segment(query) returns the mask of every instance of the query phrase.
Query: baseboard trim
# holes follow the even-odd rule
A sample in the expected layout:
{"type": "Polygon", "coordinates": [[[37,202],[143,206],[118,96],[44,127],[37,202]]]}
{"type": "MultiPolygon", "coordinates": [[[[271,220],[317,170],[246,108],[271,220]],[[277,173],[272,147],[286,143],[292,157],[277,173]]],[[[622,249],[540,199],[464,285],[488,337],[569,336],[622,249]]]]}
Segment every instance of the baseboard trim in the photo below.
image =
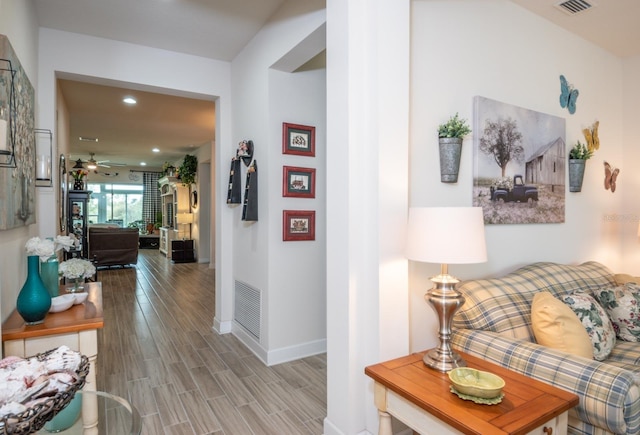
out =
{"type": "Polygon", "coordinates": [[[327,348],[327,344],[326,339],[322,339],[293,346],[286,347],[269,351],[267,356],[268,360],[267,365],[273,365],[291,361],[318,354],[325,353],[327,348]]]}
{"type": "Polygon", "coordinates": [[[265,365],[270,366],[300,359],[306,357],[326,352],[326,339],[319,340],[269,351],[263,348],[259,342],[252,336],[245,331],[243,327],[235,322],[232,322],[232,333],[258,357],[265,365]]]}
{"type": "MultiPolygon", "coordinates": [[[[324,423],[323,428],[324,434],[322,435],[345,435],[347,434],[341,431],[330,421],[328,417],[327,416],[324,420],[324,423]]],[[[358,433],[357,435],[372,435],[371,433],[365,430],[363,431],[358,433]]]]}
{"type": "Polygon", "coordinates": [[[224,334],[232,332],[232,323],[231,321],[221,322],[216,318],[214,318],[213,330],[217,333],[220,334],[224,334]]]}

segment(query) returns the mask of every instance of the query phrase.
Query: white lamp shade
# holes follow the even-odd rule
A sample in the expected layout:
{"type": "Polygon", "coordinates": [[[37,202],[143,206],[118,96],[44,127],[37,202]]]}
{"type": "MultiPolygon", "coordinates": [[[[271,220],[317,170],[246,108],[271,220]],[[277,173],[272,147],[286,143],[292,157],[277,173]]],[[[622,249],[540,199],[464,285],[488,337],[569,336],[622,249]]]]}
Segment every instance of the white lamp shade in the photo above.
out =
{"type": "Polygon", "coordinates": [[[177,223],[180,224],[189,224],[193,223],[193,214],[191,213],[179,213],[176,215],[177,223]]]}
{"type": "Polygon", "coordinates": [[[444,264],[482,263],[487,261],[484,221],[481,207],[420,207],[418,208],[410,208],[409,213],[406,252],[407,258],[415,261],[444,264]]]}

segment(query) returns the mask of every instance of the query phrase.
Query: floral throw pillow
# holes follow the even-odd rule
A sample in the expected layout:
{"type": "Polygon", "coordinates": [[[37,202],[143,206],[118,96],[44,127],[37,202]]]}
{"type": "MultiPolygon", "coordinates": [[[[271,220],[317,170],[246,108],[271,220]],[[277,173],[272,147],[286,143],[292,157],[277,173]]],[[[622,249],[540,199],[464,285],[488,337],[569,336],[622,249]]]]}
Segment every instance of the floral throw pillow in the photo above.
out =
{"type": "Polygon", "coordinates": [[[563,301],[574,311],[585,327],[590,337],[593,348],[594,359],[601,361],[605,360],[611,352],[615,344],[616,339],[616,335],[611,322],[606,312],[593,297],[588,294],[581,292],[577,292],[563,297],[563,301]]]}
{"type": "Polygon", "coordinates": [[[640,342],[640,285],[629,283],[625,285],[613,288],[605,288],[595,291],[594,295],[606,311],[613,325],[615,331],[618,338],[625,341],[636,342],[640,342]]]}

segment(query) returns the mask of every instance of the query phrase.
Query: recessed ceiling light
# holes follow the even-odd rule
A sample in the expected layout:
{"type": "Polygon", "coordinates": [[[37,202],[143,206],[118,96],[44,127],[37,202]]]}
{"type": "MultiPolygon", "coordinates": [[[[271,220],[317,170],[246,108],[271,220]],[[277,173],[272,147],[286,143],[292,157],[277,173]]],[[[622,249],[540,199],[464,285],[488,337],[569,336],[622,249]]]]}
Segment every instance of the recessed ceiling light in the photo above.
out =
{"type": "Polygon", "coordinates": [[[86,137],[80,136],[79,139],[80,141],[97,142],[98,142],[98,138],[86,137]]]}
{"type": "Polygon", "coordinates": [[[140,162],[140,166],[146,166],[147,165],[146,162],[140,162]]]}
{"type": "Polygon", "coordinates": [[[153,148],[152,151],[152,152],[157,153],[161,152],[159,151],[161,150],[157,148],[153,148]]]}
{"type": "Polygon", "coordinates": [[[123,100],[123,102],[127,104],[132,105],[137,103],[136,99],[132,97],[125,97],[123,100]]]}

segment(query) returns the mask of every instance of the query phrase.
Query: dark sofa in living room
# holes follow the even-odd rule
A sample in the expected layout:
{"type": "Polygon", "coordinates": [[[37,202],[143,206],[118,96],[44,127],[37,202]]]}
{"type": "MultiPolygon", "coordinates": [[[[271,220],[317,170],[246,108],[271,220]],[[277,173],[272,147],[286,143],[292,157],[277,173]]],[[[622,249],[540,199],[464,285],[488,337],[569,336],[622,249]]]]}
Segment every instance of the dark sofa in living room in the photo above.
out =
{"type": "Polygon", "coordinates": [[[139,232],[137,228],[122,228],[94,227],[90,226],[88,231],[89,259],[92,260],[97,267],[106,266],[124,266],[137,263],[139,240],[139,232]]]}

